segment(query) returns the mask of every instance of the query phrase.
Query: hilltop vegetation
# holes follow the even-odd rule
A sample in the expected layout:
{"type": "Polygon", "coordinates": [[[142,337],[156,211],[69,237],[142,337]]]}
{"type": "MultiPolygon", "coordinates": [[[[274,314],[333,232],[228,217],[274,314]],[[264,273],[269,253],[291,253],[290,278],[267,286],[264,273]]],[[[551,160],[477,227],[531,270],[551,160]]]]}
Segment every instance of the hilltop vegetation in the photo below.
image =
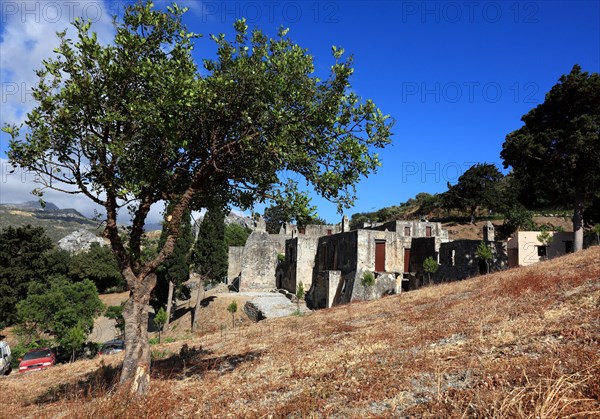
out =
{"type": "Polygon", "coordinates": [[[4,413],[9,417],[35,416],[73,418],[110,417],[114,418],[193,417],[266,417],[305,417],[337,415],[345,417],[570,417],[591,417],[600,415],[600,323],[600,246],[527,267],[430,287],[376,301],[346,305],[300,317],[278,319],[153,347],[153,382],[147,399],[126,401],[125,394],[111,389],[123,357],[117,356],[59,366],[42,373],[2,378],[4,413]]]}

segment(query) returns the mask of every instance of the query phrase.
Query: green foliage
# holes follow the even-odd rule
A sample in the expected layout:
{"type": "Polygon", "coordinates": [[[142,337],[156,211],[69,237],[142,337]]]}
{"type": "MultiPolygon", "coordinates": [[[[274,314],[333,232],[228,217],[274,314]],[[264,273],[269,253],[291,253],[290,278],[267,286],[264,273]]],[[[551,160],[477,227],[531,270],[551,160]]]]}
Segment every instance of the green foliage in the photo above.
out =
{"type": "Polygon", "coordinates": [[[162,330],[167,321],[167,314],[165,310],[161,307],[155,315],[153,321],[156,327],[160,330],[162,330]]]}
{"type": "Polygon", "coordinates": [[[539,242],[544,246],[549,246],[551,243],[553,239],[553,235],[551,233],[549,228],[543,225],[540,229],[540,233],[536,237],[539,242]]]}
{"type": "Polygon", "coordinates": [[[126,302],[124,301],[118,306],[111,306],[107,307],[104,315],[108,318],[115,321],[115,329],[119,332],[119,336],[123,334],[125,329],[125,321],[123,315],[124,307],[126,302]]]}
{"type": "Polygon", "coordinates": [[[55,338],[58,343],[67,345],[71,349],[76,349],[82,333],[86,337],[92,331],[94,318],[101,313],[104,307],[98,296],[97,290],[94,284],[86,279],[80,282],[72,283],[63,277],[55,276],[50,279],[49,284],[34,282],[30,283],[27,298],[17,304],[18,317],[21,323],[32,330],[39,336],[46,333],[55,338]]]}
{"type": "Polygon", "coordinates": [[[597,239],[597,244],[600,245],[600,224],[596,224],[591,228],[591,232],[595,234],[597,239]]]}
{"type": "MultiPolygon", "coordinates": [[[[191,216],[189,211],[185,211],[180,224],[179,233],[172,253],[156,271],[157,279],[156,285],[152,293],[152,297],[150,303],[155,310],[167,305],[169,289],[169,282],[173,282],[174,286],[173,294],[173,300],[176,301],[186,300],[190,298],[190,290],[184,283],[189,279],[191,259],[191,251],[194,241],[191,223],[191,216]]],[[[169,234],[169,225],[167,221],[171,215],[173,208],[173,204],[168,204],[165,210],[165,222],[163,222],[163,229],[157,247],[161,249],[164,245],[169,234]]]]}
{"type": "Polygon", "coordinates": [[[237,303],[236,301],[232,301],[228,306],[227,309],[231,314],[236,313],[238,308],[237,303]]]}
{"type": "Polygon", "coordinates": [[[368,299],[367,298],[366,296],[367,290],[367,289],[375,284],[375,277],[372,271],[365,271],[362,276],[360,280],[361,285],[364,287],[364,300],[368,299]]]}
{"type": "Polygon", "coordinates": [[[310,199],[307,193],[299,193],[288,200],[272,205],[264,210],[263,217],[266,224],[267,232],[271,234],[275,234],[279,233],[282,224],[295,222],[297,226],[302,227],[312,224],[313,220],[317,220],[316,207],[310,205],[310,199]]]}
{"type": "Polygon", "coordinates": [[[437,262],[433,257],[429,256],[424,260],[423,264],[423,268],[425,272],[429,274],[433,274],[437,272],[439,266],[437,262]]]}
{"type": "Polygon", "coordinates": [[[57,261],[57,255],[50,256],[50,252],[53,246],[50,238],[46,236],[43,228],[29,225],[17,228],[9,227],[1,230],[0,235],[0,312],[2,316],[1,322],[7,325],[13,324],[17,319],[16,305],[26,297],[29,284],[33,281],[45,282],[48,276],[54,273],[53,268],[59,270],[64,269],[57,261]]]}
{"type": "Polygon", "coordinates": [[[244,246],[251,231],[247,228],[241,226],[237,224],[225,224],[225,242],[227,247],[236,246],[244,246]]]}
{"type": "Polygon", "coordinates": [[[485,262],[486,266],[486,273],[489,273],[489,264],[490,262],[493,258],[493,253],[492,248],[485,243],[486,242],[481,241],[476,250],[476,254],[478,258],[479,259],[485,262]]]}
{"type": "Polygon", "coordinates": [[[492,260],[493,256],[492,248],[482,241],[478,246],[476,250],[476,254],[478,258],[487,262],[491,260],[492,260]]]}
{"type": "Polygon", "coordinates": [[[505,213],[505,220],[504,225],[506,226],[506,230],[507,236],[517,231],[521,230],[526,231],[535,229],[535,224],[533,221],[533,213],[524,207],[520,205],[516,205],[511,208],[505,213]]]}
{"type": "Polygon", "coordinates": [[[75,353],[78,349],[82,347],[86,341],[88,333],[87,334],[83,326],[79,323],[67,329],[60,337],[58,341],[61,347],[67,351],[71,352],[71,362],[75,361],[75,353]]]}
{"type": "Polygon", "coordinates": [[[107,247],[101,246],[97,243],[92,243],[89,250],[81,252],[72,256],[69,276],[75,280],[90,279],[95,285],[100,293],[105,293],[109,288],[121,292],[125,287],[125,282],[120,270],[117,259],[112,251],[107,247]]]}
{"type": "Polygon", "coordinates": [[[225,241],[225,234],[224,213],[221,207],[217,206],[207,211],[200,225],[197,238],[193,252],[193,261],[197,272],[201,274],[204,278],[212,282],[220,282],[227,276],[228,248],[225,241]]]}
{"type": "MultiPolygon", "coordinates": [[[[292,203],[299,194],[297,182],[280,179],[281,174],[295,175],[325,199],[337,204],[339,211],[352,206],[356,198],[355,184],[381,166],[377,151],[391,143],[393,122],[370,100],[362,101],[353,91],[349,80],[354,71],[351,57],[345,57],[343,49],[334,49],[329,75],[316,77],[312,54],[289,39],[284,28],[272,39],[257,29],[250,31],[244,19],[234,23],[235,34],[230,40],[223,34],[209,36],[216,48],[199,71],[192,54],[197,35],[189,32],[183,22],[184,10],[174,5],[158,11],[151,2],[127,5],[121,19],[115,19],[115,40],[101,44],[88,21],[74,20],[77,36],[68,38],[65,30],[59,34],[60,44],[55,50],[57,56],[44,61],[32,94],[36,105],[26,118],[27,132],[23,137],[18,126],[3,127],[11,137],[8,154],[10,163],[37,174],[43,186],[35,192],[41,195],[46,188],[81,193],[106,211],[105,235],[110,241],[134,299],[140,303],[152,291],[145,280],[172,254],[185,211],[206,208],[236,206],[245,209],[258,202],[292,203]],[[173,202],[167,238],[152,260],[142,260],[141,245],[146,219],[154,203],[173,202]],[[124,241],[118,227],[123,216],[133,219],[124,241]]],[[[220,244],[224,250],[224,262],[200,264],[200,270],[220,281],[225,275],[227,248],[220,244]]],[[[122,383],[129,382],[141,355],[132,354],[132,363],[123,368],[122,383]]]]}
{"type": "Polygon", "coordinates": [[[296,288],[297,309],[298,312],[300,312],[300,300],[301,300],[305,297],[305,293],[304,286],[302,281],[298,281],[298,284],[296,288]]]}
{"type": "Polygon", "coordinates": [[[473,223],[476,210],[479,208],[486,208],[491,209],[495,207],[499,204],[497,195],[495,191],[498,183],[503,176],[495,165],[484,163],[474,165],[458,178],[457,184],[452,186],[448,182],[448,191],[443,194],[442,201],[442,205],[448,209],[455,208],[468,211],[471,218],[471,223],[473,223]]]}
{"type": "Polygon", "coordinates": [[[166,312],[162,306],[155,315],[153,319],[153,322],[157,328],[159,332],[158,341],[159,345],[161,342],[161,334],[162,330],[168,319],[167,313],[166,312]]]}
{"type": "Polygon", "coordinates": [[[281,253],[278,253],[277,256],[278,263],[280,263],[280,264],[285,262],[285,254],[281,253]]]}
{"type": "Polygon", "coordinates": [[[569,204],[574,208],[573,227],[575,234],[574,251],[580,250],[582,246],[583,212],[588,198],[592,197],[600,188],[600,143],[598,126],[600,125],[600,74],[582,72],[580,65],[574,65],[569,74],[561,76],[557,84],[546,94],[544,102],[533,109],[521,118],[525,125],[507,135],[501,154],[505,167],[512,167],[512,172],[522,185],[521,194],[523,203],[532,206],[549,205],[558,206],[569,204]]]}
{"type": "Polygon", "coordinates": [[[232,316],[232,327],[235,327],[235,313],[237,312],[238,308],[237,303],[236,301],[232,301],[228,306],[227,308],[228,312],[230,312],[232,316]]]}
{"type": "Polygon", "coordinates": [[[300,300],[304,298],[305,294],[304,286],[302,281],[299,281],[296,290],[296,296],[298,300],[300,300]]]}

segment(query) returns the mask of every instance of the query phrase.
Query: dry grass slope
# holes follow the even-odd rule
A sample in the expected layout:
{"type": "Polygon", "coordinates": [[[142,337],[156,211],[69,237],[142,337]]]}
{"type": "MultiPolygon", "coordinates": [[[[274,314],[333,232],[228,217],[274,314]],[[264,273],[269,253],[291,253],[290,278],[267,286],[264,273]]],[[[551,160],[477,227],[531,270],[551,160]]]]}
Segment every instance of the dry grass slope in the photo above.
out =
{"type": "Polygon", "coordinates": [[[45,372],[0,379],[1,416],[9,418],[26,417],[95,418],[234,417],[444,417],[535,418],[600,417],[600,246],[529,267],[432,287],[397,296],[320,311],[307,316],[273,320],[237,329],[209,334],[187,341],[156,346],[152,388],[147,400],[130,400],[111,386],[118,374],[119,357],[106,358],[106,365],[97,360],[59,366],[45,372]]]}

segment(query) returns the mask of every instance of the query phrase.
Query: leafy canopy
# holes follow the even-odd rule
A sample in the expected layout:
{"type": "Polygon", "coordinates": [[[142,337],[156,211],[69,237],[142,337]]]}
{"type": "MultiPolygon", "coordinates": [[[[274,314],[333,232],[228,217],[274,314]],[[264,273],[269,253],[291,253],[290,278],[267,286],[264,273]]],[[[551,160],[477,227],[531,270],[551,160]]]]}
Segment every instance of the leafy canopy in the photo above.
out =
{"type": "Polygon", "coordinates": [[[582,250],[583,244],[584,209],[598,201],[598,191],[600,187],[600,73],[582,73],[580,65],[575,65],[569,74],[561,76],[558,82],[546,95],[544,102],[522,117],[523,126],[507,135],[501,154],[505,167],[512,167],[512,173],[522,187],[521,194],[524,203],[530,207],[541,206],[560,206],[569,203],[573,208],[574,251],[582,250]]]}
{"type": "Polygon", "coordinates": [[[333,60],[330,75],[323,80],[315,75],[312,55],[291,40],[283,28],[273,39],[258,29],[250,30],[243,19],[236,22],[234,39],[229,40],[223,34],[210,36],[217,47],[216,59],[203,59],[203,70],[199,71],[191,55],[197,35],[188,31],[180,19],[185,11],[174,5],[165,11],[154,10],[152,2],[127,7],[122,22],[117,23],[114,45],[100,45],[88,22],[75,20],[78,37],[74,42],[61,32],[57,58],[46,60],[38,74],[40,81],[33,94],[39,105],[27,116],[28,131],[22,139],[18,127],[4,127],[12,136],[9,157],[12,162],[39,174],[43,187],[83,194],[107,210],[107,228],[105,234],[110,240],[123,268],[142,278],[153,272],[171,251],[178,232],[175,227],[157,257],[142,266],[140,262],[140,244],[144,223],[151,206],[160,201],[175,202],[171,224],[178,227],[185,208],[208,207],[217,195],[226,204],[248,208],[253,202],[268,199],[282,201],[297,193],[295,182],[280,182],[279,174],[292,172],[341,209],[350,206],[355,198],[355,185],[360,178],[373,172],[381,164],[375,150],[390,143],[392,122],[370,100],[362,101],[351,91],[352,57],[344,58],[344,49],[332,48],[333,60]],[[117,231],[117,209],[128,208],[133,220],[127,252],[117,231]]]}
{"type": "Polygon", "coordinates": [[[455,208],[468,210],[473,221],[476,209],[480,207],[492,208],[498,204],[496,191],[495,188],[498,182],[502,179],[502,175],[494,164],[480,163],[473,166],[460,176],[456,185],[452,185],[448,184],[448,191],[443,194],[443,200],[445,208],[455,208]]]}
{"type": "Polygon", "coordinates": [[[53,245],[51,240],[45,233],[44,228],[27,225],[18,228],[8,227],[0,231],[0,324],[9,325],[17,320],[16,304],[26,298],[29,284],[34,281],[43,282],[50,275],[62,269],[53,257],[57,253],[52,253],[53,245]]]}
{"type": "Polygon", "coordinates": [[[80,282],[73,283],[63,277],[56,276],[51,279],[49,284],[33,282],[29,285],[27,298],[17,304],[17,311],[20,322],[38,334],[47,333],[54,337],[60,344],[65,344],[70,348],[77,344],[82,343],[79,338],[83,332],[86,337],[92,331],[94,318],[102,312],[104,308],[95,286],[91,281],[86,279],[80,282]]]}
{"type": "Polygon", "coordinates": [[[437,272],[439,266],[437,262],[433,257],[429,256],[424,260],[423,264],[423,268],[425,272],[429,274],[433,274],[437,272]]]}
{"type": "Polygon", "coordinates": [[[119,264],[112,251],[108,248],[93,242],[88,251],[81,252],[73,256],[72,255],[69,276],[75,280],[90,279],[101,293],[109,291],[122,291],[125,285],[123,277],[119,268],[119,264]]]}

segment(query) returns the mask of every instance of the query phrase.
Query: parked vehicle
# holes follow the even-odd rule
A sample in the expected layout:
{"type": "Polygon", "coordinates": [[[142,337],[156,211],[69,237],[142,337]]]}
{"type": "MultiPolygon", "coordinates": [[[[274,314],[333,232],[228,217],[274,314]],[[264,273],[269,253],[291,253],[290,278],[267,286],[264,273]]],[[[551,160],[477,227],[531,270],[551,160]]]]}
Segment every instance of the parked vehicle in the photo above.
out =
{"type": "Polygon", "coordinates": [[[106,355],[115,354],[121,352],[125,349],[125,343],[123,340],[119,339],[115,339],[104,343],[98,353],[100,355],[106,355]]]}
{"type": "Polygon", "coordinates": [[[53,349],[47,348],[41,348],[28,351],[20,360],[19,368],[19,372],[21,373],[29,371],[43,370],[51,366],[55,365],[56,361],[56,354],[53,349]]]}
{"type": "Polygon", "coordinates": [[[10,373],[11,367],[11,363],[12,359],[11,350],[8,342],[4,341],[0,341],[0,375],[4,375],[10,373]]]}

